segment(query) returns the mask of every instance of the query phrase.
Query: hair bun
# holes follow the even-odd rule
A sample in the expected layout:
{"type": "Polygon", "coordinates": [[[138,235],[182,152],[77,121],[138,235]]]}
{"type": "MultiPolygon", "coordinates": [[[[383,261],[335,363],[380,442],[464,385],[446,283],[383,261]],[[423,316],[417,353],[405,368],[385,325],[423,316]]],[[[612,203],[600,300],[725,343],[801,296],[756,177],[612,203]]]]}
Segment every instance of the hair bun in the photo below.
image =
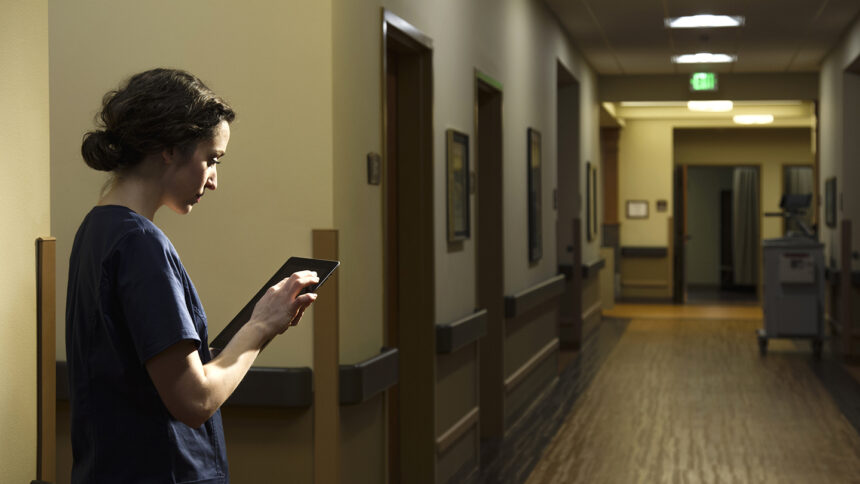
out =
{"type": "Polygon", "coordinates": [[[84,136],[81,149],[82,155],[87,165],[94,169],[101,171],[112,171],[118,167],[121,163],[122,151],[120,144],[116,141],[115,136],[106,130],[88,131],[84,136]]]}

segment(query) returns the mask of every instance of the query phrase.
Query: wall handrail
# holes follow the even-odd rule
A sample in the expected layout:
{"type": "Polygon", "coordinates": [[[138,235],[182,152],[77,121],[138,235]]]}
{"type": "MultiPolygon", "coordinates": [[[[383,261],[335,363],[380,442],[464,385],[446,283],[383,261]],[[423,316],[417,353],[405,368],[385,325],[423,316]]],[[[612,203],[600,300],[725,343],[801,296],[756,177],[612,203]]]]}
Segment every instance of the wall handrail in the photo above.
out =
{"type": "Polygon", "coordinates": [[[605,267],[607,261],[603,258],[599,258],[599,259],[591,263],[582,263],[582,278],[588,278],[593,275],[597,275],[600,270],[605,267]]]}
{"type": "Polygon", "coordinates": [[[565,289],[565,274],[558,274],[550,278],[513,295],[505,296],[505,317],[511,319],[551,299],[561,295],[565,289]]]}
{"type": "MultiPolygon", "coordinates": [[[[252,367],[234,392],[225,403],[225,406],[261,406],[286,408],[307,407],[313,404],[313,370],[308,367],[252,367]]],[[[70,397],[67,365],[67,361],[56,361],[57,385],[57,401],[68,401],[70,397]]]]}
{"type": "Polygon", "coordinates": [[[487,318],[487,309],[481,309],[469,315],[454,322],[443,325],[437,325],[436,330],[436,354],[447,354],[452,353],[465,346],[478,340],[487,334],[486,322],[487,318]]]}
{"type": "Polygon", "coordinates": [[[399,382],[399,352],[397,348],[383,348],[379,354],[361,362],[348,365],[339,365],[339,399],[341,405],[349,405],[363,403],[399,382]]]}
{"type": "Polygon", "coordinates": [[[630,246],[621,247],[621,257],[628,257],[651,258],[660,258],[668,256],[668,247],[654,247],[650,246],[646,247],[630,246]]]}

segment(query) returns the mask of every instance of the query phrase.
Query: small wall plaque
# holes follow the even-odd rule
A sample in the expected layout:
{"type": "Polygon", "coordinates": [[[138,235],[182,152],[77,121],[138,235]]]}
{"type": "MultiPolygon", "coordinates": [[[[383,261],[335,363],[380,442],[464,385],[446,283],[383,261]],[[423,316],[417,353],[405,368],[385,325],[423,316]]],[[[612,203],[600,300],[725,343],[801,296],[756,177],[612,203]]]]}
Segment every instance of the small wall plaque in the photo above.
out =
{"type": "Polygon", "coordinates": [[[668,204],[667,200],[657,200],[656,203],[656,208],[657,212],[666,212],[668,208],[668,204]]]}
{"type": "Polygon", "coordinates": [[[644,200],[628,200],[626,204],[626,215],[628,219],[643,219],[648,218],[648,201],[644,200]]]}
{"type": "Polygon", "coordinates": [[[377,153],[371,152],[367,154],[367,183],[371,185],[379,185],[381,176],[381,156],[377,153]]]}

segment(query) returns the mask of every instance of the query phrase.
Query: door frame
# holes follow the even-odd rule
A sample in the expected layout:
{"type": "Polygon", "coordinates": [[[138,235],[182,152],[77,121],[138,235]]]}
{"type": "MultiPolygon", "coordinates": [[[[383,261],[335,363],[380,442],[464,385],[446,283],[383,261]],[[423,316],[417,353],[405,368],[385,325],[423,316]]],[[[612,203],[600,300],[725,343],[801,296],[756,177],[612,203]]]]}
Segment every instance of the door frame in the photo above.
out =
{"type": "Polygon", "coordinates": [[[432,40],[404,19],[383,8],[382,13],[381,93],[383,170],[383,270],[384,342],[399,349],[399,382],[386,398],[387,482],[435,482],[435,284],[433,176],[433,99],[432,40]],[[397,56],[397,88],[396,153],[389,153],[388,96],[389,56],[397,56]],[[389,179],[389,162],[395,163],[396,179],[389,179]],[[390,213],[396,213],[396,220],[391,220],[390,213]],[[394,160],[410,160],[405,164],[394,160]]]}
{"type": "Polygon", "coordinates": [[[504,435],[505,396],[504,391],[504,346],[505,336],[504,313],[504,251],[503,180],[504,152],[503,137],[504,131],[503,114],[504,96],[502,83],[475,68],[474,81],[474,121],[477,198],[475,206],[476,216],[476,293],[478,306],[487,310],[487,334],[480,340],[478,357],[479,365],[478,376],[479,428],[481,440],[500,441],[504,435]],[[497,157],[488,170],[485,150],[481,150],[482,144],[480,118],[480,98],[482,92],[498,97],[498,118],[497,157]],[[496,229],[497,236],[487,241],[487,234],[490,230],[487,223],[496,229]]]}

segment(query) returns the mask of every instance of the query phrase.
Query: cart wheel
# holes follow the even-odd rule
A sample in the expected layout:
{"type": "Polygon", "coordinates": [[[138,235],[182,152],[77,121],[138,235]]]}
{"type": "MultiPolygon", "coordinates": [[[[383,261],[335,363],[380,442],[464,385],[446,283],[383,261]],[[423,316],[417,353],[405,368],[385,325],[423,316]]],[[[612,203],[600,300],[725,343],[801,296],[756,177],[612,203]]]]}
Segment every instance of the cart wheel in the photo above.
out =
{"type": "Polygon", "coordinates": [[[766,337],[764,337],[760,332],[757,336],[760,353],[761,356],[766,356],[767,350],[768,341],[766,337]]]}
{"type": "Polygon", "coordinates": [[[813,339],[812,342],[813,355],[815,360],[821,360],[822,354],[823,341],[819,339],[813,339]]]}

